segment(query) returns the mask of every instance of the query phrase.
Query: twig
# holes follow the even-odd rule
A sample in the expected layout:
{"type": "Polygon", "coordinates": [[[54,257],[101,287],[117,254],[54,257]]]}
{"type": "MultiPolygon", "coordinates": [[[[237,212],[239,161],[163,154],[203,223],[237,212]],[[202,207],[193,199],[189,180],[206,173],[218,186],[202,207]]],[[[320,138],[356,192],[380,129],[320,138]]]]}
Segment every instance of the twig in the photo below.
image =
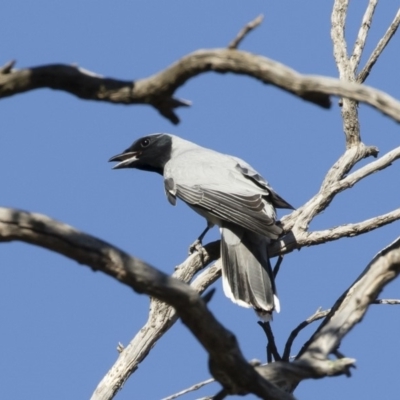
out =
{"type": "Polygon", "coordinates": [[[235,38],[235,39],[232,40],[228,46],[228,49],[237,49],[240,43],[249,32],[261,24],[264,18],[264,17],[261,13],[260,15],[250,22],[243,27],[235,38]]]}
{"type": "Polygon", "coordinates": [[[324,243],[330,241],[336,240],[340,238],[357,236],[393,222],[400,219],[400,207],[388,213],[377,216],[358,223],[348,224],[325,230],[310,232],[308,234],[308,239],[310,244],[314,245],[323,242],[319,241],[323,238],[324,243]]]}
{"type": "Polygon", "coordinates": [[[273,361],[272,357],[277,361],[281,361],[281,357],[278,352],[275,342],[274,336],[269,322],[258,321],[258,325],[260,325],[264,331],[267,337],[268,342],[267,347],[267,362],[269,363],[273,361]]]}
{"type": "Polygon", "coordinates": [[[373,161],[355,171],[339,181],[334,187],[335,190],[340,187],[340,190],[346,189],[351,187],[364,178],[374,173],[384,169],[391,165],[396,160],[400,159],[400,146],[390,151],[375,161],[373,161]]]}
{"type": "Polygon", "coordinates": [[[286,254],[296,249],[299,249],[306,246],[312,246],[340,239],[346,237],[351,237],[360,235],[396,221],[400,219],[400,208],[387,213],[371,218],[358,223],[347,224],[324,230],[311,232],[300,230],[295,225],[294,233],[289,234],[279,241],[272,244],[269,249],[269,253],[272,256],[278,254],[286,254]]]}
{"type": "Polygon", "coordinates": [[[370,304],[377,304],[394,305],[398,305],[400,304],[400,300],[398,299],[376,299],[370,304]]]}
{"type": "Polygon", "coordinates": [[[374,13],[378,0],[369,0],[369,2],[363,17],[362,21],[354,47],[353,52],[350,58],[350,66],[354,75],[359,65],[360,60],[363,52],[369,30],[372,23],[372,20],[374,13]]]}
{"type": "Polygon", "coordinates": [[[357,77],[356,82],[363,83],[371,72],[372,68],[378,59],[382,52],[389,42],[397,30],[399,26],[400,22],[400,8],[397,12],[395,17],[382,39],[379,41],[376,47],[373,51],[370,57],[366,63],[364,67],[357,77]]]}
{"type": "Polygon", "coordinates": [[[14,66],[16,62],[15,60],[11,60],[1,67],[0,68],[0,75],[3,74],[9,74],[14,66]]]}
{"type": "Polygon", "coordinates": [[[287,341],[285,346],[284,351],[282,358],[283,361],[289,361],[291,349],[294,341],[300,332],[302,330],[312,323],[313,322],[323,318],[330,312],[330,309],[322,311],[319,308],[315,313],[297,326],[291,333],[287,341]]]}
{"type": "Polygon", "coordinates": [[[215,382],[215,380],[213,379],[208,379],[206,380],[198,383],[192,386],[177,393],[167,397],[166,397],[161,400],[172,400],[177,398],[188,393],[195,391],[211,383],[215,382]]]}

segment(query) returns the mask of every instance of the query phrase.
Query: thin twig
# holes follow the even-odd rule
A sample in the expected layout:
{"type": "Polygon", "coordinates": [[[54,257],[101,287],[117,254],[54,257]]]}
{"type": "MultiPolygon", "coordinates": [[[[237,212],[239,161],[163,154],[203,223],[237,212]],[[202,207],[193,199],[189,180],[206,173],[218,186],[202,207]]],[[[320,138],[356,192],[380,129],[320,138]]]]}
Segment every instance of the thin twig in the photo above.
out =
{"type": "Polygon", "coordinates": [[[400,207],[388,213],[383,214],[358,223],[348,224],[343,225],[330,229],[318,231],[310,232],[308,234],[308,240],[314,245],[318,243],[321,243],[320,238],[325,242],[336,240],[340,238],[347,237],[351,237],[356,236],[362,233],[365,233],[398,220],[400,219],[400,207]]]}
{"type": "Polygon", "coordinates": [[[400,303],[400,299],[377,299],[370,304],[377,304],[394,305],[399,305],[400,303]]]}
{"type": "Polygon", "coordinates": [[[16,60],[13,60],[9,61],[4,65],[1,67],[0,68],[0,74],[9,74],[14,66],[16,62],[16,60]]]}
{"type": "Polygon", "coordinates": [[[313,322],[323,318],[330,312],[330,309],[322,311],[321,312],[320,307],[315,313],[297,326],[291,333],[287,341],[285,346],[284,351],[282,358],[283,361],[289,361],[291,349],[294,341],[300,332],[302,330],[312,323],[313,322]]]}
{"type": "Polygon", "coordinates": [[[358,182],[364,178],[374,173],[384,169],[390,166],[396,160],[400,159],[400,145],[385,154],[378,159],[369,163],[348,175],[344,178],[338,181],[337,185],[334,186],[339,186],[341,190],[349,188],[353,186],[358,182]]]}
{"type": "Polygon", "coordinates": [[[359,65],[360,60],[363,52],[369,30],[371,26],[372,20],[374,13],[378,0],[370,0],[367,7],[363,17],[362,21],[354,47],[353,52],[350,58],[350,66],[353,73],[355,73],[359,65]]]}
{"type": "Polygon", "coordinates": [[[378,43],[376,47],[373,51],[370,57],[362,70],[358,75],[355,82],[363,83],[371,72],[372,68],[378,59],[382,52],[389,42],[395,33],[399,26],[400,22],[400,8],[397,12],[395,17],[382,39],[378,43]]]}
{"type": "Polygon", "coordinates": [[[235,38],[235,39],[232,40],[228,46],[228,49],[237,49],[240,43],[248,33],[254,29],[261,24],[264,18],[264,17],[261,13],[260,15],[250,22],[243,27],[235,38]]]}
{"type": "Polygon", "coordinates": [[[276,362],[281,360],[281,356],[278,352],[275,342],[274,336],[269,322],[258,321],[258,325],[260,325],[264,331],[267,337],[268,342],[267,347],[267,362],[269,363],[273,361],[272,356],[276,362]]]}
{"type": "Polygon", "coordinates": [[[167,397],[166,397],[161,400],[172,400],[177,398],[188,393],[195,391],[211,383],[215,382],[215,380],[211,378],[201,382],[200,382],[192,386],[177,393],[167,397]]]}

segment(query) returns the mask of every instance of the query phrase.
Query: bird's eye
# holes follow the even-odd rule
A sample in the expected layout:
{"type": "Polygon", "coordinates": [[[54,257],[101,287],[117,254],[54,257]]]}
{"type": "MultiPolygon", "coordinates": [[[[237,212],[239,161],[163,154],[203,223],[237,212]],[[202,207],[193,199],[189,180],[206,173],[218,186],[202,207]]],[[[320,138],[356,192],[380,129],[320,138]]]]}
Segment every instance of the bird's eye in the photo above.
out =
{"type": "Polygon", "coordinates": [[[146,147],[150,144],[150,140],[147,138],[146,138],[141,141],[141,145],[142,147],[146,147]]]}

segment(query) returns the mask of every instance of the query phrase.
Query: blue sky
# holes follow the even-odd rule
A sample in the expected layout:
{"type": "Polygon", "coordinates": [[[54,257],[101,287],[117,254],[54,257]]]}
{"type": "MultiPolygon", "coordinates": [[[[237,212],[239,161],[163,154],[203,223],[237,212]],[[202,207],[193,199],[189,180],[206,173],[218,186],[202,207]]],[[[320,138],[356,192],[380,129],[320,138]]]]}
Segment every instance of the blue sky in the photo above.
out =
{"type": "MultiPolygon", "coordinates": [[[[120,106],[84,101],[62,92],[39,90],[1,100],[1,123],[0,172],[3,185],[1,205],[42,213],[103,239],[169,273],[186,257],[188,247],[204,227],[204,221],[181,202],[174,208],[166,201],[160,176],[133,170],[112,171],[106,160],[129,146],[138,137],[151,132],[170,132],[219,151],[241,157],[254,166],[286,200],[298,208],[316,192],[326,172],[344,150],[342,122],[336,99],[329,112],[246,77],[208,73],[191,80],[176,95],[194,102],[191,108],[177,110],[183,122],[175,127],[148,106],[120,106]]],[[[330,37],[331,2],[255,1],[188,2],[138,1],[30,2],[17,0],[3,4],[0,31],[2,40],[0,65],[16,58],[19,69],[49,63],[74,63],[100,74],[126,80],[150,76],[193,50],[226,46],[244,24],[263,12],[266,20],[241,44],[241,49],[268,56],[303,73],[337,76],[330,37]]],[[[2,323],[0,346],[0,398],[88,399],[99,381],[116,360],[118,341],[126,345],[146,321],[149,300],[110,278],[49,251],[19,243],[1,245],[0,316],[2,323]]],[[[297,251],[286,256],[277,281],[282,310],[274,319],[273,328],[278,345],[281,350],[291,330],[319,307],[329,308],[379,250],[400,235],[398,222],[365,235],[297,251]]],[[[358,360],[352,378],[342,377],[303,382],[294,394],[300,399],[323,399],[398,398],[399,307],[372,306],[363,321],[344,339],[340,351],[358,360]]],[[[118,395],[117,399],[159,399],[209,377],[205,352],[179,321],[163,338],[118,395]]],[[[330,207],[312,223],[311,229],[324,229],[344,223],[357,222],[399,207],[398,162],[388,169],[371,176],[336,198],[330,207]]],[[[265,338],[252,312],[229,303],[218,281],[210,308],[224,325],[236,334],[246,358],[265,360],[265,338]]],[[[400,144],[398,125],[367,106],[359,106],[363,142],[379,147],[381,155],[400,144]]],[[[399,39],[396,35],[374,68],[366,83],[400,98],[399,74],[400,68],[399,39]]],[[[365,61],[396,13],[397,1],[379,3],[361,65],[365,61]]],[[[351,3],[346,33],[352,47],[367,1],[351,3]]],[[[387,287],[381,297],[400,298],[400,282],[394,282],[387,287]]],[[[316,328],[317,323],[305,330],[295,342],[293,355],[316,328]]],[[[219,386],[214,385],[185,398],[196,398],[217,393],[219,386]]],[[[205,241],[219,238],[216,228],[205,241]]]]}

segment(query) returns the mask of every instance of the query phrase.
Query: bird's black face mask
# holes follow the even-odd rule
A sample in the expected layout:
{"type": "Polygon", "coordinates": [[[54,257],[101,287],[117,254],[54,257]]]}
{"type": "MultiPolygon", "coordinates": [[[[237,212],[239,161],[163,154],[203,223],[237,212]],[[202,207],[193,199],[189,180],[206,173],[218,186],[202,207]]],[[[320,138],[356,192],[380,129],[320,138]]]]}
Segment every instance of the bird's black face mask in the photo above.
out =
{"type": "Polygon", "coordinates": [[[127,149],[122,153],[112,157],[108,160],[111,162],[119,161],[119,163],[114,166],[113,169],[130,168],[135,168],[148,171],[156,172],[162,175],[166,162],[170,159],[172,144],[172,138],[168,135],[160,134],[156,134],[143,137],[137,140],[127,149]]]}

